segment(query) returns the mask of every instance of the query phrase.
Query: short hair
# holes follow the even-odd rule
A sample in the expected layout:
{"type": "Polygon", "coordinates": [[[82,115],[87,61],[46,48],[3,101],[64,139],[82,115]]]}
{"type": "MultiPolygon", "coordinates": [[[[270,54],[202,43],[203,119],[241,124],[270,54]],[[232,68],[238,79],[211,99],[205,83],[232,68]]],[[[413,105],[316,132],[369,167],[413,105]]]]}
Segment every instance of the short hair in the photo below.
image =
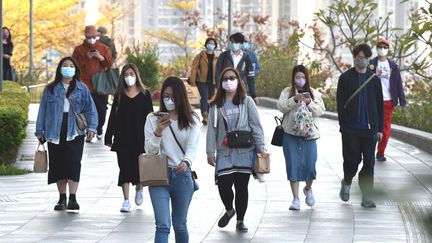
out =
{"type": "Polygon", "coordinates": [[[368,58],[372,56],[372,51],[370,46],[366,44],[360,44],[356,46],[355,46],[353,50],[353,53],[354,57],[358,57],[356,56],[361,52],[363,52],[366,57],[368,58]]]}
{"type": "Polygon", "coordinates": [[[218,43],[217,45],[217,40],[215,38],[211,37],[210,37],[208,38],[207,38],[205,42],[204,47],[207,47],[205,46],[209,43],[207,42],[214,41],[215,43],[215,49],[217,49],[218,43]]]}
{"type": "Polygon", "coordinates": [[[245,38],[243,34],[239,32],[235,32],[237,33],[232,34],[229,39],[230,39],[230,41],[237,43],[243,43],[245,42],[245,38]]]}

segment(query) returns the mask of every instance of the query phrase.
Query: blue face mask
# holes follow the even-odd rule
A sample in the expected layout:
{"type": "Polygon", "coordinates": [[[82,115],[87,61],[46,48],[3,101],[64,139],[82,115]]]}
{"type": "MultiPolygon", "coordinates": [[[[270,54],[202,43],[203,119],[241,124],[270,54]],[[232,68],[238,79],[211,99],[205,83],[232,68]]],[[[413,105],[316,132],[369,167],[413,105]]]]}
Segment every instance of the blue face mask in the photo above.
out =
{"type": "Polygon", "coordinates": [[[241,44],[239,43],[232,43],[231,45],[231,49],[232,51],[236,51],[240,50],[241,46],[241,44]]]}
{"type": "Polygon", "coordinates": [[[75,74],[75,68],[71,67],[61,67],[61,73],[64,78],[72,78],[75,74]]]}
{"type": "Polygon", "coordinates": [[[252,45],[249,43],[247,42],[243,44],[243,48],[246,50],[248,50],[252,48],[252,45]]]}
{"type": "Polygon", "coordinates": [[[211,52],[215,50],[215,45],[213,44],[207,44],[206,47],[207,50],[211,52]]]}

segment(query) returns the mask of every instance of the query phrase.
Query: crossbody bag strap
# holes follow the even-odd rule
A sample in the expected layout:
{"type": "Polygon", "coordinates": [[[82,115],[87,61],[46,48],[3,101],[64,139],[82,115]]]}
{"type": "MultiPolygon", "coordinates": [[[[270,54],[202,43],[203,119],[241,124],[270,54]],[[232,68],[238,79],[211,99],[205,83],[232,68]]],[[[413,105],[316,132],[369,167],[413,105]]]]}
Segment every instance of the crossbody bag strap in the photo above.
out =
{"type": "Polygon", "coordinates": [[[179,142],[171,126],[171,124],[169,127],[172,134],[177,144],[180,148],[183,153],[184,155],[185,153],[185,152],[183,148],[179,142]]]}
{"type": "Polygon", "coordinates": [[[346,109],[347,106],[358,93],[371,81],[374,76],[376,76],[376,75],[374,72],[373,75],[372,75],[357,89],[348,99],[344,105],[344,109],[346,109]]]}
{"type": "Polygon", "coordinates": [[[66,93],[65,91],[65,96],[69,102],[69,103],[72,107],[72,110],[76,117],[77,115],[78,117],[78,114],[76,108],[76,107],[70,98],[71,97],[66,97],[66,93]]]}

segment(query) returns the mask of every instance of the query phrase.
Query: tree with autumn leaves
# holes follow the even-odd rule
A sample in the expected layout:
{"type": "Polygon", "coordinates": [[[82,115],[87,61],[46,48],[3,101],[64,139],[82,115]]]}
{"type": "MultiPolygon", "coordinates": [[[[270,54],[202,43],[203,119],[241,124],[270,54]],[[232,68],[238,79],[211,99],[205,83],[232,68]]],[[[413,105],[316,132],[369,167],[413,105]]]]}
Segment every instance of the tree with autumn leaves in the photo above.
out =
{"type": "MultiPolygon", "coordinates": [[[[71,55],[74,47],[82,41],[83,37],[83,30],[85,23],[85,12],[76,7],[80,1],[74,0],[50,1],[38,0],[34,0],[33,6],[34,16],[34,27],[33,31],[34,35],[34,64],[36,72],[40,69],[44,69],[45,62],[41,59],[50,50],[54,50],[62,56],[71,55]]],[[[30,22],[29,13],[29,1],[19,0],[3,0],[3,25],[9,28],[13,37],[14,48],[12,60],[14,67],[18,73],[26,73],[29,66],[29,20],[30,22]]]]}

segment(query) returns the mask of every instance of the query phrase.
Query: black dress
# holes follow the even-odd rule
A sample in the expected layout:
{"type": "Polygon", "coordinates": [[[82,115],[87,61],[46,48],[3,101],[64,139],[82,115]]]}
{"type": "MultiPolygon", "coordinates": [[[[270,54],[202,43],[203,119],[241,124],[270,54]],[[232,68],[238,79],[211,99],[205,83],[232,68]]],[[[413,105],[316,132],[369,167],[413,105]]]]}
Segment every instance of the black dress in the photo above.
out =
{"type": "Polygon", "coordinates": [[[131,98],[126,95],[121,95],[120,102],[117,96],[114,98],[114,102],[112,106],[105,136],[105,144],[112,144],[112,151],[117,151],[118,163],[120,170],[118,181],[118,186],[120,186],[124,183],[130,182],[134,185],[139,183],[139,175],[138,158],[141,153],[144,153],[144,128],[147,115],[153,111],[152,101],[149,90],[145,94],[140,92],[135,97],[131,98]]]}
{"type": "MultiPolygon", "coordinates": [[[[6,80],[15,81],[12,72],[12,68],[10,64],[11,63],[9,58],[7,58],[3,57],[3,80],[6,80]]],[[[12,56],[13,48],[13,44],[11,43],[7,43],[9,44],[3,44],[3,54],[7,54],[6,55],[12,56]]]]}

